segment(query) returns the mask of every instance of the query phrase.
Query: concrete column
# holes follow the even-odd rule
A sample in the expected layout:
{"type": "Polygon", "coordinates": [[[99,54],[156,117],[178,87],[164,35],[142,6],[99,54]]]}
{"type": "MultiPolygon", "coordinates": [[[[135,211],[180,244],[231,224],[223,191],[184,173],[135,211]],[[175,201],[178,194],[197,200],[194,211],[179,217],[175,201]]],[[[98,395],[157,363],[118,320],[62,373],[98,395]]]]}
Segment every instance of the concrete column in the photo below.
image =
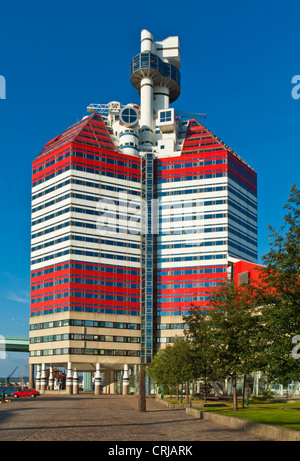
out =
{"type": "Polygon", "coordinates": [[[97,363],[96,366],[95,383],[95,394],[97,395],[101,394],[101,376],[100,367],[100,363],[97,363]]]}
{"type": "Polygon", "coordinates": [[[139,375],[140,365],[134,365],[135,384],[135,393],[138,394],[139,392],[139,375]]]}
{"type": "Polygon", "coordinates": [[[103,374],[103,394],[109,394],[109,371],[104,371],[103,374]]]}
{"type": "Polygon", "coordinates": [[[153,124],[153,80],[149,77],[145,77],[141,80],[140,93],[140,108],[141,112],[140,127],[140,139],[141,147],[145,148],[153,144],[152,136],[153,124]]]}
{"type": "Polygon", "coordinates": [[[153,39],[153,34],[145,29],[144,28],[141,32],[141,52],[145,52],[149,51],[150,52],[154,52],[155,50],[155,45],[153,39]]]}
{"type": "Polygon", "coordinates": [[[67,371],[66,384],[66,388],[67,394],[72,394],[73,387],[72,370],[72,366],[71,362],[68,362],[67,371]]]}
{"type": "Polygon", "coordinates": [[[153,89],[154,110],[156,113],[156,117],[159,110],[168,109],[169,107],[169,90],[167,87],[159,86],[155,86],[153,89]]]}
{"type": "Polygon", "coordinates": [[[35,388],[34,377],[34,364],[30,364],[29,367],[29,387],[31,388],[35,388]]]}
{"type": "Polygon", "coordinates": [[[114,371],[108,370],[103,372],[103,393],[106,394],[114,394],[114,371]]]}
{"type": "Polygon", "coordinates": [[[45,393],[45,392],[47,385],[46,365],[44,362],[42,365],[41,377],[40,386],[40,394],[45,393]]]}
{"type": "Polygon", "coordinates": [[[54,387],[53,385],[54,390],[59,390],[60,386],[59,385],[58,379],[56,377],[54,380],[54,387]]]}
{"type": "Polygon", "coordinates": [[[54,366],[50,365],[49,378],[49,382],[48,380],[49,385],[49,389],[52,390],[54,389],[54,380],[53,371],[53,367],[54,366]]]}
{"type": "MultiPolygon", "coordinates": [[[[140,88],[140,111],[141,109],[140,130],[141,128],[140,137],[141,147],[147,148],[151,146],[153,142],[152,138],[153,122],[153,82],[152,78],[148,77],[144,77],[141,81],[140,88]]],[[[152,33],[144,29],[141,33],[141,52],[155,52],[155,46],[152,33]]]]}
{"type": "Polygon", "coordinates": [[[40,391],[38,390],[40,390],[41,373],[41,365],[37,365],[36,382],[36,390],[40,391]]]}
{"type": "Polygon", "coordinates": [[[114,378],[115,380],[115,374],[113,370],[108,372],[109,374],[109,393],[111,394],[115,394],[115,383],[114,378]]]}
{"type": "Polygon", "coordinates": [[[126,364],[124,365],[123,382],[123,395],[128,395],[129,391],[129,382],[128,369],[128,365],[126,364]]]}
{"type": "Polygon", "coordinates": [[[79,392],[79,379],[77,370],[75,367],[73,375],[73,394],[78,394],[79,392]]]}

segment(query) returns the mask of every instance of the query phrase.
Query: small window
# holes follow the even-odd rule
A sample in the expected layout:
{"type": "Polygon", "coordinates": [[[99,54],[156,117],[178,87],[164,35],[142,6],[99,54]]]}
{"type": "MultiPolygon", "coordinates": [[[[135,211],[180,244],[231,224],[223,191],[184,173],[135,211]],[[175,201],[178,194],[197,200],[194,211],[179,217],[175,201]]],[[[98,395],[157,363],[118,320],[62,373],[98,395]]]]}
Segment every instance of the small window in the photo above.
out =
{"type": "Polygon", "coordinates": [[[160,112],[160,122],[171,122],[172,120],[172,111],[170,110],[166,111],[164,111],[160,112]]]}
{"type": "Polygon", "coordinates": [[[135,108],[131,107],[127,107],[123,109],[122,110],[120,114],[120,119],[122,123],[126,126],[129,126],[134,125],[137,123],[139,115],[137,110],[135,108]]]}

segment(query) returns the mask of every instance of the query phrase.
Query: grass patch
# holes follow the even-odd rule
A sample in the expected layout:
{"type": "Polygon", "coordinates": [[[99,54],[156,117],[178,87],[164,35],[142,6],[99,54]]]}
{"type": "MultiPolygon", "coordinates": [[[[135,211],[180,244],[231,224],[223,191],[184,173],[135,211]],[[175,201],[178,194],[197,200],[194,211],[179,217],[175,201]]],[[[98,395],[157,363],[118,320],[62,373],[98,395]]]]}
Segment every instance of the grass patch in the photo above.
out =
{"type": "MultiPolygon", "coordinates": [[[[232,403],[226,402],[227,408],[213,408],[206,407],[204,411],[208,411],[227,416],[231,416],[256,422],[271,425],[277,426],[288,429],[300,431],[300,401],[296,401],[287,403],[273,403],[263,402],[259,400],[250,400],[249,406],[244,408],[240,407],[240,401],[238,411],[233,411],[232,403]]],[[[196,401],[192,407],[196,408],[196,401]]],[[[203,407],[198,409],[203,410],[203,407]]]]}

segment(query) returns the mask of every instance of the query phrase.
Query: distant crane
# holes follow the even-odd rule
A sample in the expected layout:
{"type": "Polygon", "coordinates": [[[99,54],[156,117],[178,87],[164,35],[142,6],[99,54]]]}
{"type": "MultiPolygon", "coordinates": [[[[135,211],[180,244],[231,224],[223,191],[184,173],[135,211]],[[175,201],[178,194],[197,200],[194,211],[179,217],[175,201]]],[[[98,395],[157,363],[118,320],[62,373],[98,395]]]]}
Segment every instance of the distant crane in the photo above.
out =
{"type": "MultiPolygon", "coordinates": [[[[24,386],[23,379],[24,370],[23,370],[20,376],[20,380],[22,387],[24,386]]],[[[25,365],[25,369],[27,369],[28,375],[29,377],[29,372],[27,364],[25,365]]]]}
{"type": "Polygon", "coordinates": [[[10,383],[10,379],[15,371],[17,370],[18,366],[15,367],[15,368],[9,375],[6,379],[6,384],[9,385],[10,383]]]}

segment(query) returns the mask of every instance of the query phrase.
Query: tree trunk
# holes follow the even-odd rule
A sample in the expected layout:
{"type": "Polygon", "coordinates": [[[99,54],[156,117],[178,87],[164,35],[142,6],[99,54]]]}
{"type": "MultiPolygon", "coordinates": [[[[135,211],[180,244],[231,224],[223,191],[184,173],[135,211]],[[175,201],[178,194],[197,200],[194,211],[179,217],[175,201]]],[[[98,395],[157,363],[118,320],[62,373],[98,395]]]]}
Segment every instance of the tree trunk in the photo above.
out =
{"type": "Polygon", "coordinates": [[[187,403],[189,403],[189,382],[186,382],[186,391],[187,403]]]}
{"type": "Polygon", "coordinates": [[[138,410],[141,412],[145,412],[146,410],[146,392],[145,379],[146,377],[145,366],[143,363],[140,367],[139,380],[139,391],[138,406],[138,410]]]}
{"type": "Polygon", "coordinates": [[[179,402],[179,385],[176,386],[177,390],[177,399],[179,402]]]}
{"type": "Polygon", "coordinates": [[[206,404],[207,400],[207,382],[205,377],[204,382],[204,401],[206,404]]]}
{"type": "Polygon", "coordinates": [[[244,375],[243,380],[243,385],[242,400],[242,408],[244,408],[245,404],[244,406],[245,399],[245,395],[246,379],[246,375],[244,375]]]}
{"type": "Polygon", "coordinates": [[[232,379],[233,391],[233,411],[238,411],[237,393],[236,382],[236,377],[235,375],[232,379]]]}

